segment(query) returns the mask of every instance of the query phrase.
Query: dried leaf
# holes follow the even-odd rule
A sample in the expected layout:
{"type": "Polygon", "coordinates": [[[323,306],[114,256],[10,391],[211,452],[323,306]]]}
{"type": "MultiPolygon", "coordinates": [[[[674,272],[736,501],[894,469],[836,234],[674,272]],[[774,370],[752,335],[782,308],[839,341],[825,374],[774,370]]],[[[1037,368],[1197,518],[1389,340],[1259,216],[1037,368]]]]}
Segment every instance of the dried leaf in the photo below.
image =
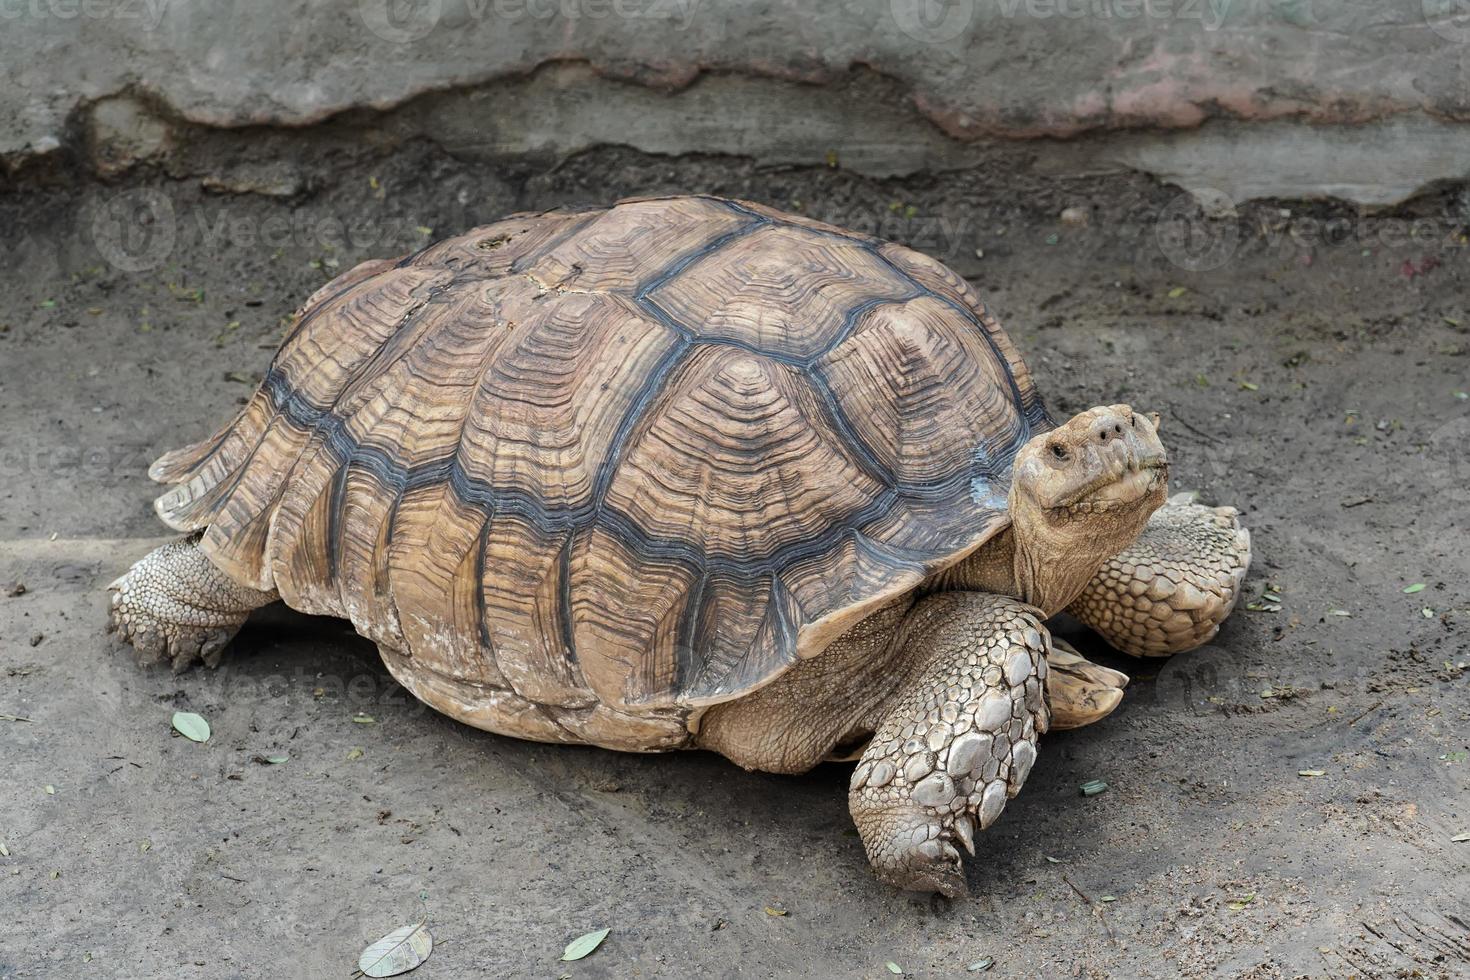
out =
{"type": "Polygon", "coordinates": [[[1313,769],[1298,770],[1298,776],[1310,778],[1321,777],[1326,775],[1325,771],[1313,769]]]}
{"type": "Polygon", "coordinates": [[[364,754],[364,750],[360,747],[354,747],[347,752],[346,757],[347,760],[352,761],[363,758],[364,754]]]}
{"type": "Polygon", "coordinates": [[[986,957],[970,964],[966,968],[967,972],[977,972],[989,970],[994,964],[994,959],[990,957],[986,957]]]}
{"type": "Polygon", "coordinates": [[[47,795],[56,795],[56,790],[54,785],[48,784],[43,787],[44,791],[47,795]]]}
{"type": "Polygon", "coordinates": [[[1451,842],[1458,843],[1470,842],[1470,833],[1461,833],[1450,838],[1451,842]]]}
{"type": "Polygon", "coordinates": [[[4,843],[5,842],[0,842],[0,857],[10,857],[10,852],[8,848],[4,843]]]}
{"type": "Polygon", "coordinates": [[[1110,895],[1103,895],[1099,897],[1099,901],[1105,903],[1112,903],[1117,901],[1117,897],[1110,895]]]}
{"type": "Polygon", "coordinates": [[[586,957],[598,948],[610,932],[610,928],[603,928],[585,934],[576,938],[566,946],[560,960],[565,961],[575,961],[586,957]]]}
{"type": "Polygon", "coordinates": [[[888,961],[884,964],[889,972],[894,975],[903,975],[903,970],[899,965],[892,961],[888,961]]]}
{"type": "Polygon", "coordinates": [[[424,921],[397,929],[377,940],[364,950],[359,957],[358,969],[367,977],[380,978],[396,976],[414,970],[429,957],[433,946],[433,940],[424,921]]]}
{"type": "Polygon", "coordinates": [[[775,916],[779,917],[788,915],[788,910],[767,906],[764,910],[768,916],[775,916]]]}
{"type": "Polygon", "coordinates": [[[352,721],[358,724],[375,724],[375,718],[364,713],[359,712],[353,716],[352,721]]]}
{"type": "Polygon", "coordinates": [[[172,717],[172,727],[182,735],[192,741],[200,743],[207,742],[211,735],[210,726],[204,718],[194,712],[175,712],[172,717]]]}
{"type": "Polygon", "coordinates": [[[1423,583],[1414,583],[1402,589],[1403,594],[1409,595],[1416,594],[1424,590],[1427,586],[1423,583]]]}

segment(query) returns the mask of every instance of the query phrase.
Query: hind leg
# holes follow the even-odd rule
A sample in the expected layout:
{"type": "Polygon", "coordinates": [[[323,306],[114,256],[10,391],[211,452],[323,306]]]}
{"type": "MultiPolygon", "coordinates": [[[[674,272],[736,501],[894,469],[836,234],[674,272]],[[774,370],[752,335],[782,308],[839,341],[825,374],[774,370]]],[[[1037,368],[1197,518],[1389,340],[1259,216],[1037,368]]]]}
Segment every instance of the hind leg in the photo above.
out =
{"type": "Polygon", "coordinates": [[[253,610],[276,600],[279,594],[241,586],[224,574],[199,550],[197,534],[165,544],[135,563],[129,571],[108,586],[112,593],[111,627],[136,649],[140,663],[151,664],[167,658],[177,674],[198,661],[217,667],[225,647],[253,610]]]}

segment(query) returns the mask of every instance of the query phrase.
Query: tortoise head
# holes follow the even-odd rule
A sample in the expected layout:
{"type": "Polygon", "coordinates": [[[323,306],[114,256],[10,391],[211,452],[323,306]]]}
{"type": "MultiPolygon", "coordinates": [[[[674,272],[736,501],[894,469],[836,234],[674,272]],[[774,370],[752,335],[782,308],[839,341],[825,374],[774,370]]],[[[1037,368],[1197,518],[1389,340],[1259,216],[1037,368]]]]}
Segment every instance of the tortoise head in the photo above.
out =
{"type": "Polygon", "coordinates": [[[1017,547],[1034,573],[1024,598],[1050,612],[1066,605],[1094,574],[1101,562],[1123,550],[1138,537],[1151,514],[1167,500],[1167,454],[1158,438],[1159,415],[1135,412],[1130,405],[1099,406],[1078,414],[1062,426],[1032,438],[1019,452],[1014,466],[1009,505],[1017,547]]]}

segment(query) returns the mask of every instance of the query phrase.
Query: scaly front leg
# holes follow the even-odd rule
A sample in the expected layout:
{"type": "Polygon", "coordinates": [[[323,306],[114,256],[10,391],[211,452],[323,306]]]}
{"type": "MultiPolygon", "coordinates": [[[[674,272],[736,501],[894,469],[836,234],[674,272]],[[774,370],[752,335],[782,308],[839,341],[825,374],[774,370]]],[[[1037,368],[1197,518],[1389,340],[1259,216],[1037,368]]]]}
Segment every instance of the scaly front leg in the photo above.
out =
{"type": "Polygon", "coordinates": [[[1069,612],[1101,635],[1116,649],[1134,656],[1167,656],[1197,647],[1212,639],[1234,606],[1250,562],[1250,534],[1238,522],[1235,508],[1201,506],[1177,497],[1154,513],[1135,544],[1106,562],[1081,595],[1067,608],[1069,612]]]}
{"type": "Polygon", "coordinates": [[[970,591],[934,595],[918,603],[903,622],[899,655],[892,667],[905,677],[882,710],[882,719],[850,782],[850,810],[878,878],[899,888],[940,892],[953,898],[967,891],[956,844],[974,854],[974,831],[991,825],[1024,782],[1036,757],[1036,738],[1048,728],[1048,712],[1043,694],[1049,637],[1034,608],[1011,598],[970,591]]]}

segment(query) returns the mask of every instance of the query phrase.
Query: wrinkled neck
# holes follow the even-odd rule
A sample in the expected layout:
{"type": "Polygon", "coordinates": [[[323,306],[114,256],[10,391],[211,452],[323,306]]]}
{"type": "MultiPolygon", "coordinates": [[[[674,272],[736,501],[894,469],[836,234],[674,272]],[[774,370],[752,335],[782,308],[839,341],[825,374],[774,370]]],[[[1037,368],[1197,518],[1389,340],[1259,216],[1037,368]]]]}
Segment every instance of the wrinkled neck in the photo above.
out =
{"type": "Polygon", "coordinates": [[[936,583],[938,589],[980,591],[1011,596],[1040,608],[1045,616],[1051,616],[1065,608],[1080,594],[1112,552],[1080,546],[1073,541],[1070,548],[1048,547],[1048,542],[1018,535],[1013,525],[986,543],[977,551],[940,576],[936,583]]]}

